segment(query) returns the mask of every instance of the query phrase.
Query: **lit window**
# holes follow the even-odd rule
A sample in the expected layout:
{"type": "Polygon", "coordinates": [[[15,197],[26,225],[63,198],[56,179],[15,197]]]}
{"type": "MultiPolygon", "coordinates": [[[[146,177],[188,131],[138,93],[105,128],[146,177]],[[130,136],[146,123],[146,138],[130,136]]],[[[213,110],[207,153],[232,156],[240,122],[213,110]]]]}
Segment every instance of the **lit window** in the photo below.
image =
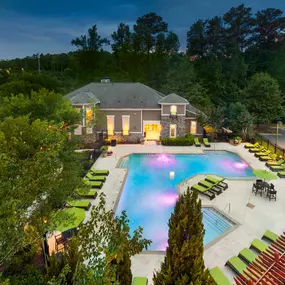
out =
{"type": "Polygon", "coordinates": [[[171,115],[176,115],[177,113],[177,106],[173,105],[170,107],[170,111],[171,115]]]}
{"type": "Polygon", "coordinates": [[[114,120],[115,116],[111,115],[113,116],[108,115],[107,118],[107,129],[108,135],[113,135],[114,133],[114,120]]]}
{"type": "Polygon", "coordinates": [[[176,128],[177,128],[176,124],[171,124],[170,127],[170,138],[176,138],[176,128]]]}
{"type": "Polygon", "coordinates": [[[125,115],[127,116],[122,116],[122,123],[123,135],[129,135],[130,118],[130,116],[129,115],[125,115]]]}
{"type": "Polygon", "coordinates": [[[195,121],[191,121],[190,129],[190,133],[192,134],[196,134],[197,130],[197,122],[195,121]]]}
{"type": "Polygon", "coordinates": [[[93,118],[91,117],[93,117],[92,114],[92,110],[91,109],[87,109],[86,112],[86,120],[89,122],[91,122],[93,118]]]}

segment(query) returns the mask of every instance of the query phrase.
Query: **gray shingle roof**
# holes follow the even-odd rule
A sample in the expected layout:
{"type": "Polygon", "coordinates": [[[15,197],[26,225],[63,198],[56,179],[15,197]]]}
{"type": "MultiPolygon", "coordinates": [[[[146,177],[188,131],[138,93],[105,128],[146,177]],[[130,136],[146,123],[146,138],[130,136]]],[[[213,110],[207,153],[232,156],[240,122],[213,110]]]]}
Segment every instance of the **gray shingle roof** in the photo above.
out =
{"type": "Polygon", "coordinates": [[[161,104],[189,104],[189,102],[184,98],[174,93],[172,93],[162,98],[158,103],[161,104]]]}
{"type": "Polygon", "coordinates": [[[72,104],[86,104],[90,103],[90,97],[92,97],[94,102],[97,99],[100,103],[100,108],[124,108],[122,109],[131,108],[160,108],[158,102],[162,97],[159,92],[143,84],[139,83],[91,83],[76,90],[64,96],[67,98],[69,98],[72,104]]]}

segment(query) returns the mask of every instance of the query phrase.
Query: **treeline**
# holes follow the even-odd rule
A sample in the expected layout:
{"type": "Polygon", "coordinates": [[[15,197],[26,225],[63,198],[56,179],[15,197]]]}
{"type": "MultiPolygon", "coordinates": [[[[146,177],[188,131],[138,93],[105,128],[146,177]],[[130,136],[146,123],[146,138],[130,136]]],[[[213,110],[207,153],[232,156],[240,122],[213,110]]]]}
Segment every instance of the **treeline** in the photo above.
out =
{"type": "MultiPolygon", "coordinates": [[[[285,90],[285,55],[284,40],[285,18],[282,10],[270,8],[253,13],[252,8],[242,5],[232,8],[223,15],[217,16],[211,19],[200,19],[192,25],[187,33],[187,52],[179,52],[180,43],[177,35],[169,29],[168,24],[158,15],[154,13],[145,14],[137,19],[133,27],[123,23],[119,24],[117,30],[111,34],[111,42],[98,34],[96,25],[92,26],[85,35],[80,35],[71,41],[71,45],[76,47],[77,51],[64,54],[40,54],[41,72],[52,76],[58,80],[64,91],[72,89],[93,81],[98,81],[103,76],[109,76],[112,81],[139,81],[165,93],[176,92],[186,98],[195,106],[204,110],[221,106],[228,107],[231,103],[242,102],[254,117],[256,112],[250,108],[251,104],[246,104],[249,99],[246,91],[252,78],[258,73],[257,78],[272,79],[282,100],[276,100],[282,104],[285,90]],[[107,45],[111,45],[112,52],[108,52],[103,48],[107,45]]],[[[38,55],[24,58],[0,62],[0,67],[4,71],[10,68],[12,73],[35,72],[38,68],[38,55]]],[[[268,116],[265,120],[253,119],[257,122],[271,121],[282,115],[278,107],[278,115],[268,116]]],[[[271,100],[263,94],[264,90],[257,90],[253,97],[265,96],[265,100],[271,100]]],[[[6,82],[10,80],[2,77],[0,72],[0,82],[6,82]]]]}

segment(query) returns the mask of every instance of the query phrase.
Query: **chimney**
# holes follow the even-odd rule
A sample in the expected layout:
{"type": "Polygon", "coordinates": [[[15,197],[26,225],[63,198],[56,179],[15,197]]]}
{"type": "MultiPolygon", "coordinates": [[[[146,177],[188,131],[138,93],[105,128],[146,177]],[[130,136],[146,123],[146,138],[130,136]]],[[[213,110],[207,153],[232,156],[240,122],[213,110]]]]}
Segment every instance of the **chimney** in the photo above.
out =
{"type": "Polygon", "coordinates": [[[110,83],[110,78],[108,77],[102,77],[101,79],[101,83],[110,83]]]}

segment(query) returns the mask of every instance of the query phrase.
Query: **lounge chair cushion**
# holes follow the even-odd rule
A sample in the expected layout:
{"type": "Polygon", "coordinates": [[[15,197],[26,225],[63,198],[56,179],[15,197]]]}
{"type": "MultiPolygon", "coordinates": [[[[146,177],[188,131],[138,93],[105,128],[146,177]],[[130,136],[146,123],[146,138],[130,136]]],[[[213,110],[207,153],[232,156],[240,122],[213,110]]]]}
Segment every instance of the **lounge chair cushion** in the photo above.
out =
{"type": "Polygon", "coordinates": [[[242,259],[246,260],[248,263],[252,263],[258,256],[258,255],[254,253],[254,252],[247,248],[242,249],[239,253],[239,256],[243,258],[242,259]]]}
{"type": "Polygon", "coordinates": [[[148,282],[147,278],[143,277],[134,277],[132,284],[133,285],[147,285],[148,283],[148,282]]]}
{"type": "MultiPolygon", "coordinates": [[[[246,268],[247,266],[239,257],[235,256],[234,256],[227,261],[227,265],[228,265],[234,269],[238,274],[240,274],[244,275],[243,272],[246,268]]],[[[248,278],[246,275],[245,277],[248,279],[248,278]]]]}
{"type": "Polygon", "coordinates": [[[95,175],[100,175],[103,176],[101,175],[108,176],[109,174],[109,170],[99,170],[92,168],[90,168],[90,171],[95,175]]]}
{"type": "Polygon", "coordinates": [[[86,179],[83,179],[83,182],[87,185],[91,186],[92,187],[102,188],[103,184],[102,182],[96,181],[90,181],[86,179]]]}
{"type": "Polygon", "coordinates": [[[277,175],[281,178],[285,178],[285,171],[280,171],[280,173],[279,171],[277,175]]]}
{"type": "Polygon", "coordinates": [[[198,138],[194,138],[194,144],[197,146],[201,146],[201,145],[198,138]]]}
{"type": "Polygon", "coordinates": [[[211,187],[207,187],[207,188],[203,186],[196,184],[191,187],[191,188],[195,190],[198,190],[200,192],[207,192],[210,188],[211,187]]]}
{"type": "Polygon", "coordinates": [[[246,146],[243,147],[248,148],[254,148],[260,145],[259,144],[257,141],[255,144],[248,143],[244,145],[246,146]]]}
{"type": "Polygon", "coordinates": [[[210,147],[210,142],[209,144],[208,138],[203,138],[203,143],[206,147],[210,147]]]}
{"type": "Polygon", "coordinates": [[[208,176],[204,179],[206,180],[213,183],[219,183],[225,180],[226,179],[222,177],[218,178],[212,176],[208,176]]]}
{"type": "Polygon", "coordinates": [[[262,238],[267,238],[269,240],[273,241],[273,242],[277,240],[279,237],[280,236],[275,233],[269,230],[266,230],[262,238]]]}
{"type": "Polygon", "coordinates": [[[261,156],[260,155],[259,160],[264,161],[270,160],[273,158],[270,156],[261,156]]]}
{"type": "Polygon", "coordinates": [[[96,198],[97,196],[97,190],[93,189],[87,190],[89,191],[85,191],[82,189],[78,189],[77,191],[76,189],[76,193],[80,196],[83,197],[92,198],[96,198]]]}
{"type": "Polygon", "coordinates": [[[82,208],[87,209],[89,209],[91,205],[89,200],[71,200],[67,202],[68,205],[72,207],[82,208]]]}
{"type": "Polygon", "coordinates": [[[251,246],[258,250],[258,251],[263,252],[267,250],[269,246],[265,243],[262,241],[258,239],[255,239],[251,242],[251,246]]]}
{"type": "Polygon", "coordinates": [[[270,161],[265,164],[268,166],[278,166],[282,165],[285,161],[283,160],[280,160],[276,161],[270,161]]]}
{"type": "Polygon", "coordinates": [[[216,283],[218,285],[230,285],[232,284],[225,275],[222,270],[218,267],[213,267],[213,268],[209,270],[209,272],[212,277],[216,283]]]}

